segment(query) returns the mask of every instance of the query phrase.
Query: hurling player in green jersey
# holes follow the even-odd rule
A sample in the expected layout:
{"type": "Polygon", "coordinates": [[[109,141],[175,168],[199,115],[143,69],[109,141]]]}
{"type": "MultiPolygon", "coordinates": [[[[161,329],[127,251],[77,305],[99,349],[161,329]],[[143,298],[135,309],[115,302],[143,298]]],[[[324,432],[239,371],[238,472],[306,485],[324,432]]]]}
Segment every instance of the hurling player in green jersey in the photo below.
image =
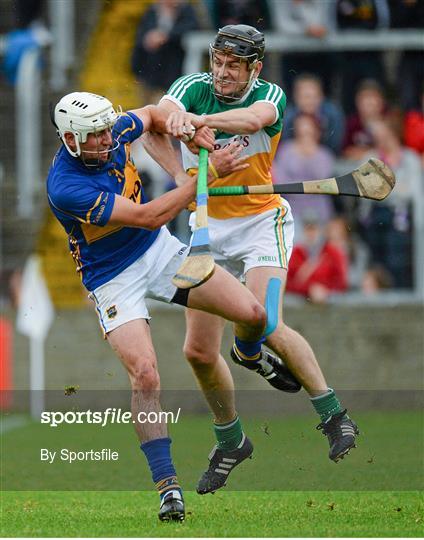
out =
{"type": "MultiPolygon", "coordinates": [[[[266,308],[268,323],[262,340],[275,354],[242,344],[236,339],[230,355],[236,364],[256,372],[274,387],[282,391],[295,392],[304,386],[320,419],[319,429],[328,437],[330,447],[329,458],[337,462],[355,446],[357,426],[347,415],[334,392],[327,384],[313,351],[305,339],[283,321],[283,297],[294,234],[290,204],[276,194],[210,198],[208,202],[210,246],[217,263],[245,281],[247,287],[266,308]]],[[[210,48],[210,73],[197,73],[181,77],[170,88],[158,105],[170,115],[167,122],[168,132],[181,139],[193,125],[198,130],[215,130],[215,150],[210,156],[210,174],[216,178],[210,186],[272,183],[271,166],[281,133],[286,99],[281,87],[259,78],[265,49],[264,35],[253,27],[240,24],[226,26],[219,30],[210,48]],[[226,176],[221,168],[221,155],[230,146],[244,159],[245,167],[226,176]]],[[[215,417],[214,423],[217,445],[211,455],[209,467],[198,483],[198,493],[212,492],[224,485],[231,470],[249,454],[244,448],[246,442],[235,407],[233,378],[220,351],[225,321],[221,317],[187,309],[187,332],[184,350],[215,417]]],[[[188,172],[196,172],[196,155],[182,145],[183,165],[188,172]]],[[[160,158],[150,146],[151,153],[160,163],[160,158]]]]}

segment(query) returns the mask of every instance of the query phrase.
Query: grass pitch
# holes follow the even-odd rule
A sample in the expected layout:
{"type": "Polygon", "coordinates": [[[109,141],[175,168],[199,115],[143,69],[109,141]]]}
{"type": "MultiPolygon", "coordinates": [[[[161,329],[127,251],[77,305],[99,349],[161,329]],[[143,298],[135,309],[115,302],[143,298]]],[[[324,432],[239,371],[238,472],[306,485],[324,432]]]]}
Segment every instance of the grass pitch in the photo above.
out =
{"type": "Polygon", "coordinates": [[[188,513],[184,524],[164,524],[157,521],[158,502],[156,494],[143,492],[14,492],[4,493],[2,497],[2,526],[1,535],[7,537],[123,537],[203,537],[277,537],[281,536],[300,537],[338,536],[351,537],[405,537],[422,536],[424,504],[418,492],[233,492],[227,491],[201,497],[192,492],[185,492],[188,513]]]}
{"type": "Polygon", "coordinates": [[[171,427],[174,459],[185,492],[187,517],[184,524],[162,524],[157,520],[158,496],[151,489],[151,481],[130,426],[116,425],[98,429],[86,425],[51,428],[33,422],[2,434],[2,456],[1,535],[7,537],[52,537],[57,536],[118,537],[180,537],[221,536],[225,537],[338,536],[415,537],[424,534],[422,413],[416,412],[376,413],[355,415],[361,430],[358,446],[347,459],[336,465],[327,459],[328,445],[326,439],[314,430],[315,416],[244,420],[244,428],[255,443],[254,459],[246,461],[232,473],[228,487],[213,495],[199,496],[193,490],[200,472],[205,469],[213,438],[208,417],[189,417],[171,427]],[[63,447],[78,449],[113,447],[120,451],[120,461],[115,463],[95,463],[55,464],[39,463],[40,447],[55,449],[63,447]]]}

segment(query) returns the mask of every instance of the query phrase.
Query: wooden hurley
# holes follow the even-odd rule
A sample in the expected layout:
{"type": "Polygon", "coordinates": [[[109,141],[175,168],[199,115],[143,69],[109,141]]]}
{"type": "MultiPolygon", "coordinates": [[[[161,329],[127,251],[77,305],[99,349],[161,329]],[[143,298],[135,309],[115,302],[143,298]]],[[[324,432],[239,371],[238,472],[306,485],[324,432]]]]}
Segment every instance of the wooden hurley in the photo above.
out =
{"type": "Polygon", "coordinates": [[[197,202],[195,228],[193,232],[192,240],[189,252],[185,260],[178,270],[172,281],[179,288],[186,289],[195,287],[200,285],[206,281],[212,276],[215,266],[214,260],[211,254],[209,244],[207,204],[208,192],[207,188],[208,166],[208,151],[202,147],[199,152],[199,162],[196,204],[197,202]]]}
{"type": "Polygon", "coordinates": [[[239,186],[224,186],[209,189],[209,196],[221,196],[255,194],[315,194],[338,195],[360,197],[379,201],[385,199],[392,191],[396,181],[393,171],[381,161],[374,157],[350,173],[336,177],[320,180],[314,180],[288,184],[249,185],[239,186]]]}

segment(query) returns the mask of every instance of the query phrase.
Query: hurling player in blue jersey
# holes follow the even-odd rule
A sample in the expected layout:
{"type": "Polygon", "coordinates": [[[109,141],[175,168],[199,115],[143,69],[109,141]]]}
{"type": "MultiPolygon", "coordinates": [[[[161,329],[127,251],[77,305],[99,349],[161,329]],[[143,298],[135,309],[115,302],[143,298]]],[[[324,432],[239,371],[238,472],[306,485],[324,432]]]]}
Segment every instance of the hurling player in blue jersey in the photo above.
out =
{"type": "MultiPolygon", "coordinates": [[[[260,340],[266,321],[265,310],[249,291],[222,268],[217,267],[211,278],[199,287],[188,290],[176,289],[171,280],[187,254],[186,246],[168,232],[164,225],[195,199],[196,179],[188,177],[182,186],[150,202],[146,201],[141,181],[130,155],[130,143],[149,130],[165,133],[166,115],[153,105],[118,115],[107,98],[84,92],[74,92],[63,97],[54,109],[53,121],[63,144],[54,158],[47,180],[48,199],[51,209],[68,234],[70,249],[83,283],[95,305],[104,334],[127,370],[132,388],[132,410],[137,434],[151,470],[153,480],[160,495],[159,518],[164,521],[184,519],[185,513],[182,493],[171,458],[170,444],[165,423],[152,424],[139,422],[139,413],[160,412],[159,394],[160,384],[156,358],[148,324],[149,316],[145,300],[149,297],[210,312],[235,322],[235,332],[239,340],[260,348],[260,340]]],[[[167,156],[168,172],[176,176],[185,174],[167,139],[163,138],[161,151],[167,156]]],[[[207,148],[209,142],[200,135],[199,143],[207,148]]],[[[235,157],[232,165],[235,169],[242,166],[235,157]]]]}

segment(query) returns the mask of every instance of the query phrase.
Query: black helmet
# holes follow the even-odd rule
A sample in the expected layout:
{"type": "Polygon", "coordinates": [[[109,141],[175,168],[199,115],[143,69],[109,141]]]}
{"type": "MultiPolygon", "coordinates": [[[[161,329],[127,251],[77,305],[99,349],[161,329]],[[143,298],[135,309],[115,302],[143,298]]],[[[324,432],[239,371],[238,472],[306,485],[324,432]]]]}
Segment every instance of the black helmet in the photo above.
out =
{"type": "Polygon", "coordinates": [[[265,46],[265,41],[264,34],[251,26],[242,24],[236,25],[227,25],[219,30],[210,48],[230,54],[245,57],[249,63],[258,60],[262,60],[264,56],[265,46]]]}

